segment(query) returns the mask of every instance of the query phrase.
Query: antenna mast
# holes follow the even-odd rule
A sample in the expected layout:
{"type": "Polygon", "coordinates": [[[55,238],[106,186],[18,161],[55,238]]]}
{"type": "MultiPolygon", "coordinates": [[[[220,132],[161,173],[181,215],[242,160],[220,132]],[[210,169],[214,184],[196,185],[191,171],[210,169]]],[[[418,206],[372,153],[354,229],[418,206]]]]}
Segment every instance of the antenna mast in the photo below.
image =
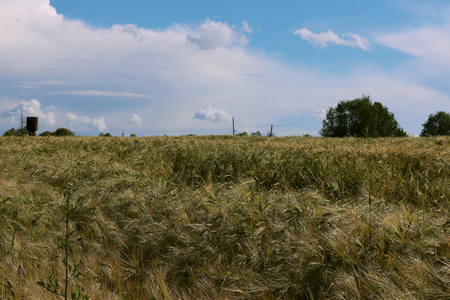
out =
{"type": "Polygon", "coordinates": [[[23,110],[21,110],[21,113],[19,123],[19,128],[22,133],[23,128],[24,130],[26,126],[26,123],[23,110]]]}

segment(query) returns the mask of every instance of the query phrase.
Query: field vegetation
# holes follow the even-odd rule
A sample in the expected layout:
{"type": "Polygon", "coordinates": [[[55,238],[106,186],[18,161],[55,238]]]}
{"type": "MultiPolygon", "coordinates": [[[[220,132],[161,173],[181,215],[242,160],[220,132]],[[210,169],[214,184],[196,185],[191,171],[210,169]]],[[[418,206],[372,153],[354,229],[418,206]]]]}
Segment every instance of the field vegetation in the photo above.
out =
{"type": "Polygon", "coordinates": [[[36,283],[47,280],[47,273],[55,274],[63,284],[65,278],[64,245],[66,240],[69,261],[78,261],[81,276],[71,282],[69,291],[83,291],[92,299],[450,299],[450,138],[334,138],[233,136],[121,138],[75,137],[0,137],[0,299],[61,299],[36,283]],[[66,239],[66,209],[71,211],[68,226],[73,233],[66,239]]]}

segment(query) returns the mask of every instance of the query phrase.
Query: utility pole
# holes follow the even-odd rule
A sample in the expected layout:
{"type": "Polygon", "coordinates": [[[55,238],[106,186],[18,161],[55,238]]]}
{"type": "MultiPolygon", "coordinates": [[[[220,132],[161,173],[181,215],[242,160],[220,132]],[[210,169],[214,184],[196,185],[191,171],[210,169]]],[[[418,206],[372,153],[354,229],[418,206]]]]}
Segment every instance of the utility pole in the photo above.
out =
{"type": "Polygon", "coordinates": [[[233,135],[235,135],[235,127],[234,122],[234,118],[233,116],[232,121],[233,135]]]}
{"type": "Polygon", "coordinates": [[[273,136],[273,125],[271,125],[270,134],[270,136],[273,136]]]}

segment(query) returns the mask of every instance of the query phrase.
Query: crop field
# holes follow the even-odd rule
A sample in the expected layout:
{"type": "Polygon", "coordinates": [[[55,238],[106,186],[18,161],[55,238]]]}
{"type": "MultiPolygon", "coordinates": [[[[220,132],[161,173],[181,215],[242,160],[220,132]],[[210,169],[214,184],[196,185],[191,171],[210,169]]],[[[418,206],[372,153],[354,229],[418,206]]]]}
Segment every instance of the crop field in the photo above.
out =
{"type": "Polygon", "coordinates": [[[295,137],[182,136],[176,137],[121,138],[109,137],[0,137],[0,299],[76,299],[131,299],[450,299],[450,137],[426,138],[343,139],[295,137]]]}

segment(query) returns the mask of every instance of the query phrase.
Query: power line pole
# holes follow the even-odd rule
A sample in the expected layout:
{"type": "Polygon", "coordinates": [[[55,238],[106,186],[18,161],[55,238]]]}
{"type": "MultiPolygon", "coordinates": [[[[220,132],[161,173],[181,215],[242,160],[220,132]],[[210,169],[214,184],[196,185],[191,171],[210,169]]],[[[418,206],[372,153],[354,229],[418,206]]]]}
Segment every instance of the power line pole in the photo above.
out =
{"type": "Polygon", "coordinates": [[[270,136],[273,136],[273,125],[271,125],[270,134],[270,136]]]}
{"type": "Polygon", "coordinates": [[[233,116],[232,121],[233,135],[235,135],[235,127],[234,122],[234,118],[233,116]]]}

